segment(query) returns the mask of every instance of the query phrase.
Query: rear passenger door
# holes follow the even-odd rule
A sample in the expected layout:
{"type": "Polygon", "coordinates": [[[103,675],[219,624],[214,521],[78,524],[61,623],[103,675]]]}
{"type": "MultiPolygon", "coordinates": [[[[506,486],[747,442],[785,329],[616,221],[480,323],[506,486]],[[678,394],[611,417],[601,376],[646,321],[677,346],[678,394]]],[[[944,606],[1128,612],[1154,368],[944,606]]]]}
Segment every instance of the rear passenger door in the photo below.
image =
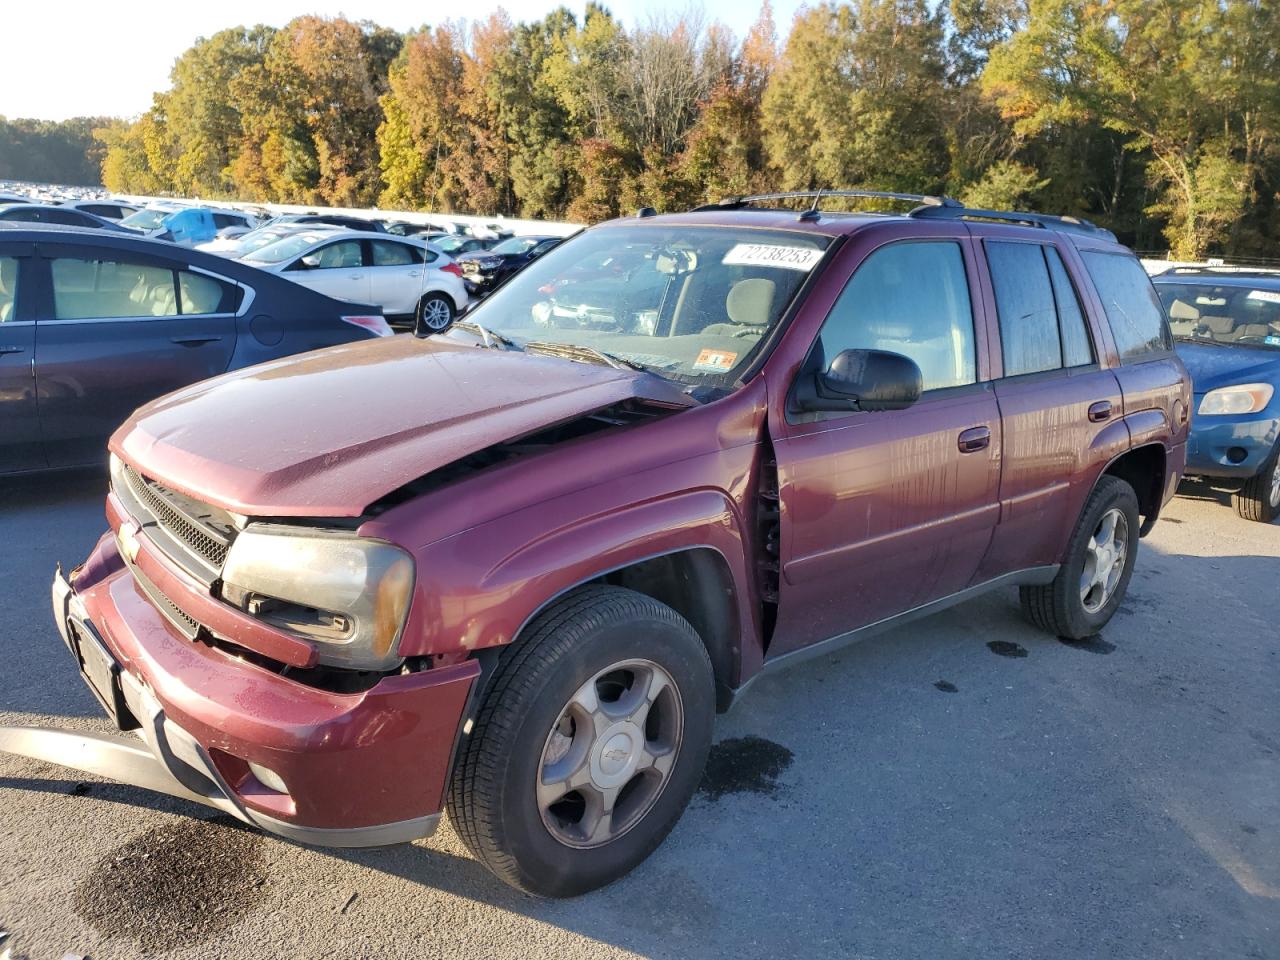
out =
{"type": "Polygon", "coordinates": [[[0,243],[0,474],[45,467],[41,448],[34,379],[34,356],[35,334],[34,319],[28,306],[32,247],[24,243],[0,243]]]}
{"type": "Polygon", "coordinates": [[[245,292],[237,285],[170,261],[121,250],[76,245],[40,244],[35,262],[41,296],[36,315],[35,374],[44,451],[49,467],[92,463],[104,458],[106,438],[139,406],[166,393],[225,371],[235,348],[236,316],[245,292]]]}
{"type": "Polygon", "coordinates": [[[376,239],[367,241],[371,302],[381,305],[386,315],[405,315],[414,313],[423,287],[423,272],[422,251],[409,244],[391,240],[376,239]]]}
{"type": "Polygon", "coordinates": [[[1091,324],[1079,291],[1083,287],[1069,269],[1070,249],[1038,236],[1033,241],[1006,237],[982,240],[988,274],[985,286],[996,328],[992,333],[1002,370],[995,387],[1002,423],[1004,465],[1000,487],[1001,519],[980,576],[983,580],[1009,571],[1058,563],[1062,549],[1099,472],[1108,461],[1126,449],[1128,442],[1118,381],[1107,366],[1096,328],[1091,324]]]}

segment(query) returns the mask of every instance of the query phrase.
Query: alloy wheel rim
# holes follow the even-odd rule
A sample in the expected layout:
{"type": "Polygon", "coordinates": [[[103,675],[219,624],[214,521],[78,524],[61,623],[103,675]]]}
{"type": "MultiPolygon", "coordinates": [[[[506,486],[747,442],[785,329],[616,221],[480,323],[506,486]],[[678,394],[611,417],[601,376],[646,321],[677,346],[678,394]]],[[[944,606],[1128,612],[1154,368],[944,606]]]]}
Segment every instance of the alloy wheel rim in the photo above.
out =
{"type": "Polygon", "coordinates": [[[425,302],[422,307],[424,323],[430,329],[438,331],[444,329],[450,321],[450,313],[447,305],[441,298],[434,298],[425,302]]]}
{"type": "Polygon", "coordinates": [[[1089,541],[1080,580],[1080,593],[1082,604],[1087,612],[1095,613],[1102,609],[1114,594],[1125,567],[1128,547],[1128,521],[1121,509],[1112,507],[1103,514],[1089,541]]]}
{"type": "Polygon", "coordinates": [[[633,828],[652,808],[669,782],[683,737],[683,708],[676,682],[664,668],[648,659],[630,659],[606,667],[580,686],[564,706],[544,741],[534,792],[545,828],[557,841],[574,848],[592,848],[607,844],[633,828]]]}
{"type": "Polygon", "coordinates": [[[1280,507],[1280,458],[1277,458],[1273,464],[1272,469],[1269,496],[1269,501],[1272,508],[1280,507]]]}

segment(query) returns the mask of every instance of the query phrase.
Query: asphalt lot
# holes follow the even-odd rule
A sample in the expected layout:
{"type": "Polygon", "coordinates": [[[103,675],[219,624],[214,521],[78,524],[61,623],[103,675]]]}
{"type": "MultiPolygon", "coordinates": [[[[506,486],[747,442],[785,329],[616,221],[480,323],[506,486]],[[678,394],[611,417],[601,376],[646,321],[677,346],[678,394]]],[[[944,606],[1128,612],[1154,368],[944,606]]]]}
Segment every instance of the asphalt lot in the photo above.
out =
{"type": "MultiPolygon", "coordinates": [[[[1023,623],[1011,589],[760,682],[720,726],[715,775],[663,848],[634,874],[604,891],[570,902],[543,902],[510,892],[469,859],[447,824],[429,841],[390,850],[338,853],[296,847],[217,821],[203,808],[30,761],[0,755],[0,928],[14,931],[14,953],[34,960],[70,951],[106,960],[149,954],[196,958],[319,957],[594,957],[1091,958],[1280,958],[1280,528],[1240,521],[1218,494],[1193,487],[1144,542],[1127,602],[1101,639],[1073,648],[1023,623]]],[[[73,475],[0,484],[0,723],[47,723],[107,729],[56,635],[46,589],[55,561],[78,563],[103,528],[101,475],[73,475]]]]}

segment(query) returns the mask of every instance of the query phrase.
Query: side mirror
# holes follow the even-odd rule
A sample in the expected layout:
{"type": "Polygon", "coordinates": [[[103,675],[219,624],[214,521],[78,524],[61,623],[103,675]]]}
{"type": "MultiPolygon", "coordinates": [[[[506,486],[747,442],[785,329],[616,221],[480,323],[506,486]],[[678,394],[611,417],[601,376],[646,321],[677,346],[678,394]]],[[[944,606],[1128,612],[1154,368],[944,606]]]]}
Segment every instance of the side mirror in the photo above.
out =
{"type": "Polygon", "coordinates": [[[905,409],[917,401],[922,393],[922,373],[914,360],[900,354],[876,350],[852,349],[842,351],[834,358],[826,371],[800,377],[795,392],[795,404],[803,411],[862,411],[873,412],[905,409]]]}

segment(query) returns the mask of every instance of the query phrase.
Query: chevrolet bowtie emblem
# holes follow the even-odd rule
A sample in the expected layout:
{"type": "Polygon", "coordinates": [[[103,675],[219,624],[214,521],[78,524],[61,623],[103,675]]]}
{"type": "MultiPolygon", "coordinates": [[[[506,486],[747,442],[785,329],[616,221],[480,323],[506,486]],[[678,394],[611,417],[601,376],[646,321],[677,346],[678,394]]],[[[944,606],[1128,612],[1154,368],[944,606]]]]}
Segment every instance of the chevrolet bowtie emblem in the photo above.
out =
{"type": "Polygon", "coordinates": [[[128,562],[135,563],[141,545],[137,537],[138,527],[132,523],[126,522],[121,525],[117,535],[117,539],[121,552],[128,562]]]}

